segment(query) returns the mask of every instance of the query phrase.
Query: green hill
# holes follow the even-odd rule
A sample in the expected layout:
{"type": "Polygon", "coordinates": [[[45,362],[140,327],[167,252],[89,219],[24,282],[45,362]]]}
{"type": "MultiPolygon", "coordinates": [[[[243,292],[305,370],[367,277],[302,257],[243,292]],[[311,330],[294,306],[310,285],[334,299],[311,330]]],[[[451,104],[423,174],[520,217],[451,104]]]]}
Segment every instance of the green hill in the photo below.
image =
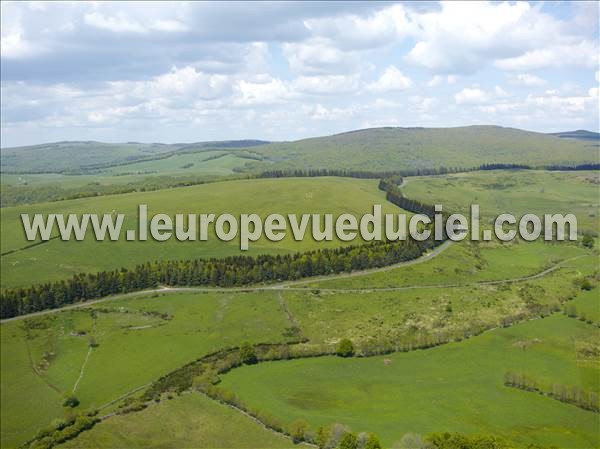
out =
{"type": "Polygon", "coordinates": [[[68,141],[20,147],[3,148],[0,153],[2,173],[63,173],[87,171],[96,171],[103,168],[125,165],[146,161],[167,159],[175,154],[202,152],[212,149],[227,150],[249,147],[269,143],[265,141],[249,140],[238,141],[217,141],[190,143],[176,143],[172,144],[127,142],[128,143],[106,143],[91,141],[68,141]]]}
{"type": "MultiPolygon", "coordinates": [[[[271,168],[338,168],[368,170],[387,170],[441,167],[473,167],[485,163],[517,163],[535,165],[561,164],[568,165],[586,162],[597,162],[599,158],[598,148],[591,143],[516,129],[493,126],[470,126],[453,128],[380,128],[359,130],[335,135],[256,147],[252,150],[272,160],[271,168]]],[[[254,163],[255,168],[261,163],[254,163]]]]}
{"type": "Polygon", "coordinates": [[[564,132],[552,133],[550,134],[562,138],[568,138],[585,140],[600,141],[600,133],[583,130],[578,130],[574,131],[568,131],[564,132]]]}
{"type": "Polygon", "coordinates": [[[179,167],[186,166],[181,155],[212,150],[231,152],[234,148],[240,157],[236,165],[236,171],[255,172],[267,169],[292,168],[297,169],[318,168],[364,170],[374,171],[440,167],[473,167],[485,163],[517,163],[535,165],[564,165],[599,162],[599,149],[593,140],[564,139],[562,135],[552,135],[495,126],[469,126],[452,128],[377,128],[352,131],[334,135],[288,142],[270,143],[253,140],[193,143],[189,144],[149,144],[135,143],[111,144],[95,142],[63,142],[27,147],[2,149],[2,173],[66,173],[70,172],[109,175],[128,173],[149,174],[140,163],[152,162],[152,173],[165,174],[175,163],[179,167]]]}

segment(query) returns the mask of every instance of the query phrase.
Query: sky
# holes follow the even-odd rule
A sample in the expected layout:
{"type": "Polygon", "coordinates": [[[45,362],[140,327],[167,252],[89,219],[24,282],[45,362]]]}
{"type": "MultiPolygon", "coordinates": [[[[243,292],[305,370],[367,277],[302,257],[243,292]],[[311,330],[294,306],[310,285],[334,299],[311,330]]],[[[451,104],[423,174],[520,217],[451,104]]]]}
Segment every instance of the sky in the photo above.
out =
{"type": "Polygon", "coordinates": [[[580,129],[599,131],[599,2],[447,2],[367,2],[298,3],[122,2],[1,2],[1,147],[68,140],[131,141],[167,143],[238,139],[291,140],[377,126],[438,127],[489,124],[546,132],[580,129]]]}

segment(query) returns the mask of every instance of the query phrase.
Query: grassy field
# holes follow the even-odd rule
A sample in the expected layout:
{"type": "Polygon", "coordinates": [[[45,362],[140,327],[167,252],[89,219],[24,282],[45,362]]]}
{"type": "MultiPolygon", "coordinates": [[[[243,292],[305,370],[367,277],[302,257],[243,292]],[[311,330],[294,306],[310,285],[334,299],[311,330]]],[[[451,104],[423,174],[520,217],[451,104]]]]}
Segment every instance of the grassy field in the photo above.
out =
{"type": "MultiPolygon", "coordinates": [[[[598,318],[597,254],[574,243],[557,244],[514,242],[509,244],[461,242],[453,244],[433,260],[380,272],[304,282],[286,290],[215,293],[171,292],[125,297],[38,317],[2,323],[0,327],[1,361],[1,447],[16,447],[42,429],[74,412],[62,406],[64,393],[74,393],[81,402],[76,411],[100,408],[102,414],[112,410],[112,401],[211,351],[248,342],[284,342],[302,335],[313,345],[334,346],[341,338],[351,338],[360,352],[381,341],[403,344],[426,335],[466,338],[476,329],[498,328],[475,337],[429,349],[376,357],[345,360],[334,357],[266,363],[234,370],[223,377],[222,387],[235,391],[246,403],[288,422],[301,417],[313,426],[340,421],[358,431],[375,431],[388,446],[409,432],[457,431],[498,434],[523,445],[533,442],[585,449],[600,446],[598,415],[541,395],[503,386],[503,374],[509,370],[525,373],[544,383],[561,383],[599,392],[599,359],[581,355],[582,344],[598,347],[598,328],[560,313],[501,329],[507,322],[538,318],[541,311],[560,308],[565,300],[592,319],[598,318]],[[540,272],[563,262],[561,267],[540,278],[486,285],[477,282],[512,280],[540,272]],[[587,275],[595,288],[584,293],[574,281],[587,275]]],[[[402,212],[386,202],[375,181],[335,178],[301,178],[225,182],[178,189],[110,196],[2,209],[2,252],[26,245],[18,219],[20,213],[120,212],[128,215],[125,228],[133,227],[137,204],[146,202],[153,213],[343,213],[364,214],[376,203],[385,204],[383,213],[402,212]]],[[[69,443],[67,447],[287,447],[291,444],[239,413],[196,394],[186,394],[136,413],[110,418],[69,443]]],[[[489,172],[428,178],[411,178],[403,188],[410,197],[441,202],[447,209],[460,210],[474,198],[486,212],[525,211],[531,200],[535,213],[562,212],[573,206],[584,229],[597,230],[597,185],[593,173],[489,172]]],[[[50,242],[2,257],[2,287],[33,283],[62,278],[76,272],[131,265],[157,258],[187,258],[239,254],[239,242],[223,243],[213,238],[207,242],[171,243],[145,242],[50,242]]],[[[280,243],[256,242],[250,254],[311,249],[322,243],[287,239],[280,243]]]]}
{"type": "Polygon", "coordinates": [[[522,445],[534,442],[572,448],[591,448],[600,445],[599,415],[538,395],[508,388],[503,385],[503,373],[508,370],[526,373],[546,382],[561,382],[598,391],[598,360],[579,360],[572,341],[595,337],[595,327],[558,315],[550,317],[491,332],[464,342],[445,345],[437,348],[363,359],[344,359],[332,357],[266,363],[237,369],[224,376],[222,387],[235,391],[248,405],[264,409],[288,421],[302,417],[314,427],[335,422],[347,424],[356,431],[374,431],[380,435],[385,444],[390,445],[409,432],[424,434],[433,431],[459,431],[471,433],[490,433],[503,436],[522,445]],[[525,351],[519,343],[523,341],[533,342],[525,351]]]}
{"type": "Polygon", "coordinates": [[[556,244],[518,241],[507,243],[488,242],[474,243],[465,241],[460,243],[455,243],[431,261],[404,267],[400,270],[392,270],[346,278],[307,282],[306,288],[386,288],[390,287],[467,284],[475,282],[500,280],[535,274],[559,262],[588,254],[581,246],[566,243],[556,244]]]}
{"type": "Polygon", "coordinates": [[[207,179],[213,179],[234,173],[233,169],[243,166],[248,160],[237,156],[235,154],[219,151],[205,151],[203,152],[176,155],[166,158],[114,166],[98,170],[88,174],[35,173],[13,174],[3,174],[1,180],[3,188],[10,186],[17,187],[55,187],[66,188],[87,187],[93,185],[108,186],[139,182],[152,177],[163,176],[203,176],[207,179]]]}
{"type": "MultiPolygon", "coordinates": [[[[534,317],[546,307],[558,307],[559,302],[569,299],[579,293],[572,281],[583,273],[590,274],[598,267],[588,267],[564,268],[536,280],[495,285],[474,285],[466,287],[436,287],[418,286],[414,288],[385,291],[372,290],[367,280],[378,275],[360,276],[361,284],[352,287],[359,290],[326,291],[314,288],[305,292],[297,291],[282,291],[283,297],[304,335],[313,340],[321,340],[334,343],[343,338],[350,338],[360,345],[375,341],[405,341],[407,336],[425,335],[458,336],[469,335],[475,328],[488,328],[501,326],[508,319],[518,317],[534,317]]],[[[520,277],[518,266],[511,277],[520,277]]],[[[425,272],[431,261],[421,265],[425,272]]],[[[594,256],[587,256],[588,261],[598,261],[594,256]]],[[[486,277],[494,277],[493,271],[488,271],[486,277]]],[[[407,267],[393,271],[404,271],[407,267]]]]}
{"type": "MultiPolygon", "coordinates": [[[[169,293],[111,300],[82,308],[24,320],[3,323],[1,327],[2,360],[1,368],[2,447],[13,447],[69,411],[61,407],[63,393],[74,391],[81,403],[80,409],[97,408],[136,388],[146,384],[196,358],[219,348],[238,345],[243,342],[282,342],[289,338],[287,329],[298,326],[311,343],[335,344],[340,338],[351,337],[359,347],[377,339],[400,342],[419,333],[461,335],[476,326],[490,327],[499,326],[504,317],[531,313],[527,301],[531,294],[535,294],[535,305],[550,305],[578,293],[571,281],[576,275],[593,271],[593,256],[584,256],[576,268],[566,268],[535,281],[507,285],[454,288],[428,288],[387,292],[367,291],[361,292],[283,291],[244,293],[169,293]],[[42,408],[29,394],[34,391],[45,400],[42,408]],[[88,346],[92,337],[99,345],[90,350],[88,346]]],[[[519,265],[515,266],[512,276],[520,276],[519,265]]],[[[492,268],[488,268],[487,278],[496,276],[492,268]]],[[[538,262],[543,266],[556,255],[548,254],[549,260],[538,262]]],[[[421,264],[424,270],[435,259],[421,264]]]]}
{"type": "MultiPolygon", "coordinates": [[[[19,214],[51,213],[64,214],[98,213],[109,214],[113,211],[127,215],[122,229],[137,229],[137,209],[139,204],[147,204],[150,216],[157,213],[166,213],[172,217],[177,213],[209,213],[220,214],[228,212],[238,216],[242,213],[256,213],[264,217],[270,213],[290,214],[314,213],[338,215],[344,213],[360,216],[371,211],[374,204],[381,204],[384,213],[402,213],[401,209],[385,201],[384,193],[377,189],[377,181],[342,178],[287,178],[225,182],[152,192],[136,193],[7,208],[1,208],[1,243],[3,252],[22,248],[31,243],[26,241],[19,214]]],[[[148,241],[125,241],[124,230],[120,241],[97,241],[89,234],[84,241],[54,239],[35,247],[2,256],[1,271],[2,287],[28,286],[33,283],[67,278],[76,273],[126,267],[160,258],[165,259],[217,257],[240,254],[239,241],[223,242],[217,239],[212,229],[207,242],[179,242],[174,238],[165,242],[155,242],[150,236],[148,241]]],[[[272,242],[264,238],[250,245],[249,254],[286,253],[324,246],[337,247],[342,243],[336,239],[330,242],[316,242],[309,238],[297,242],[288,231],[288,236],[280,242],[272,242]]]]}
{"type": "Polygon", "coordinates": [[[598,291],[592,290],[587,292],[583,292],[574,300],[570,304],[574,306],[578,317],[588,319],[595,323],[600,324],[600,300],[598,291]]]}
{"type": "Polygon", "coordinates": [[[81,403],[80,409],[98,408],[123,394],[148,383],[194,359],[220,348],[239,345],[244,342],[286,341],[285,330],[291,326],[274,293],[220,294],[190,294],[176,293],[163,296],[156,295],[118,300],[84,309],[62,312],[48,316],[6,323],[1,326],[1,381],[2,447],[14,447],[33,435],[38,429],[48,426],[53,419],[61,418],[70,411],[61,407],[63,394],[74,391],[81,403]],[[98,346],[92,349],[86,364],[89,338],[94,338],[98,346]],[[169,315],[169,319],[158,318],[148,311],[169,315]],[[96,318],[91,317],[95,309],[96,318]]]}
{"type": "Polygon", "coordinates": [[[409,178],[401,190],[410,198],[418,199],[428,204],[442,204],[445,210],[467,214],[471,204],[479,204],[482,223],[490,223],[493,218],[502,213],[510,213],[518,217],[530,212],[539,216],[558,213],[563,214],[573,213],[577,218],[579,231],[585,230],[600,231],[600,203],[598,193],[600,178],[598,172],[499,171],[483,171],[432,177],[421,177],[409,178]]]}
{"type": "Polygon", "coordinates": [[[138,413],[111,418],[75,439],[60,446],[66,449],[109,449],[184,448],[273,449],[298,447],[289,440],[265,429],[253,420],[226,406],[217,403],[195,392],[162,402],[138,413]]]}

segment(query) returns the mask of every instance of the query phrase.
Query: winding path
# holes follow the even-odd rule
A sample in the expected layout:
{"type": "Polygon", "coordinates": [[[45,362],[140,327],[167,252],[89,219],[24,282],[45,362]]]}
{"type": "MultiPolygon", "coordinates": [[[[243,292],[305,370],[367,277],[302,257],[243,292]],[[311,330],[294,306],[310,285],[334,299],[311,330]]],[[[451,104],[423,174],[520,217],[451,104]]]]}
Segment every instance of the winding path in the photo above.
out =
{"type": "Polygon", "coordinates": [[[74,309],[113,300],[141,296],[153,293],[184,292],[227,293],[267,291],[306,291],[317,289],[322,292],[345,293],[355,292],[398,291],[420,289],[455,288],[490,285],[497,285],[529,281],[543,277],[561,268],[568,262],[588,256],[588,253],[563,260],[548,268],[535,274],[513,278],[465,283],[450,283],[426,285],[415,285],[392,287],[353,288],[340,288],[298,287],[298,286],[326,280],[356,277],[393,270],[397,268],[418,264],[434,258],[450,246],[453,242],[448,240],[431,252],[413,260],[383,267],[354,272],[312,277],[297,281],[288,281],[266,286],[219,288],[220,287],[175,287],[163,286],[159,288],[109,296],[94,300],[84,301],[59,308],[41,311],[2,320],[2,323],[55,313],[62,311],[74,309]]]}

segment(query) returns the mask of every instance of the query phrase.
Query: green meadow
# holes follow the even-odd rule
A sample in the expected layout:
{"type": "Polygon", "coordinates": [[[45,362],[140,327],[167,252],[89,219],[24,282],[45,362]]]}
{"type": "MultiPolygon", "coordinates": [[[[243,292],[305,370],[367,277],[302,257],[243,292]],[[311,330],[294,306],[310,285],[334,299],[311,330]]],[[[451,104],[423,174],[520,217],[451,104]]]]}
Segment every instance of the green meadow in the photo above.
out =
{"type": "MultiPolygon", "coordinates": [[[[102,408],[102,413],[111,410],[103,407],[122,396],[201,356],[221,348],[239,345],[244,342],[286,342],[290,337],[290,329],[296,327],[311,344],[335,345],[341,338],[351,338],[361,349],[381,339],[400,342],[419,334],[466,336],[475,328],[492,328],[501,326],[505,317],[532,317],[538,308],[548,306],[559,307],[560,302],[580,293],[572,279],[593,272],[593,257],[574,248],[574,253],[582,256],[577,267],[567,267],[536,280],[496,285],[475,285],[455,288],[431,287],[393,291],[372,290],[329,292],[323,289],[259,291],[248,293],[160,293],[113,299],[84,307],[37,317],[3,323],[1,327],[2,361],[2,447],[13,447],[28,439],[39,429],[47,427],[54,420],[69,416],[72,410],[61,407],[64,393],[73,392],[81,402],[79,410],[102,408]],[[45,400],[42,408],[30,395],[34,391],[45,400]],[[88,348],[92,340],[97,346],[88,348]]],[[[506,276],[506,272],[496,273],[491,265],[480,278],[485,279],[506,276]]],[[[558,259],[550,252],[545,260],[538,259],[539,266],[545,266],[558,259]]],[[[117,422],[142,419],[136,413],[117,418],[117,422]]],[[[130,431],[131,445],[147,436],[130,431]]],[[[427,271],[434,259],[415,266],[427,271]]],[[[517,278],[521,274],[518,264],[509,275],[517,278]]],[[[98,429],[112,428],[111,418],[98,429]]],[[[362,419],[362,414],[356,413],[354,423],[362,419]]],[[[391,271],[400,272],[412,267],[402,267],[391,271]]],[[[150,424],[143,432],[152,432],[150,424]]]]}
{"type": "MultiPolygon", "coordinates": [[[[232,391],[247,404],[287,423],[304,418],[312,429],[339,421],[357,431],[376,432],[388,448],[408,433],[425,434],[441,431],[495,434],[515,442],[520,448],[532,443],[584,449],[600,447],[599,415],[539,394],[505,386],[502,377],[508,371],[523,373],[545,385],[558,384],[599,392],[598,327],[565,313],[571,305],[595,323],[599,323],[598,250],[585,248],[579,243],[510,242],[453,243],[435,257],[379,271],[304,280],[272,290],[204,292],[168,291],[111,298],[72,309],[2,323],[0,377],[1,447],[16,448],[53,423],[82,411],[98,409],[100,417],[113,412],[126,396],[136,397],[153,381],[213,351],[248,343],[283,343],[306,337],[308,344],[331,349],[343,338],[352,339],[358,355],[382,341],[404,349],[406,342],[429,336],[456,340],[430,349],[395,352],[384,356],[348,358],[326,357],[262,363],[235,369],[221,377],[219,387],[232,391]],[[65,394],[74,394],[81,403],[74,409],[62,406],[65,394]],[[585,277],[591,290],[581,289],[585,277]]],[[[222,243],[212,234],[207,242],[66,242],[56,239],[27,249],[19,219],[20,213],[126,213],[125,229],[134,229],[138,203],[148,203],[150,213],[278,213],[365,214],[375,204],[383,204],[383,213],[401,213],[377,188],[378,181],[328,177],[239,180],[173,189],[1,208],[2,251],[18,250],[1,258],[2,288],[65,278],[75,273],[130,266],[149,260],[239,255],[239,242],[222,243]]],[[[235,410],[193,391],[125,415],[112,416],[63,445],[71,448],[290,447],[293,443],[235,410]]],[[[576,212],[582,230],[598,230],[597,174],[590,172],[555,173],[545,172],[495,171],[438,177],[410,177],[402,188],[408,197],[443,204],[446,210],[463,211],[471,201],[480,203],[485,219],[499,212],[534,213],[576,212]]],[[[276,243],[261,240],[251,245],[248,254],[292,252],[343,243],[286,240],[276,243]]]]}
{"type": "Polygon", "coordinates": [[[435,285],[444,286],[463,285],[475,282],[493,281],[533,275],[564,261],[573,261],[588,254],[581,246],[570,243],[556,243],[516,241],[507,243],[493,242],[465,242],[454,243],[435,258],[423,263],[406,266],[401,270],[387,270],[344,278],[324,280],[306,281],[306,288],[386,288],[435,285]]]}
{"type": "Polygon", "coordinates": [[[571,448],[591,448],[600,446],[599,415],[537,394],[509,388],[503,385],[503,374],[509,370],[526,373],[544,382],[559,382],[597,391],[600,371],[597,360],[580,360],[572,342],[595,337],[596,328],[564,316],[556,315],[488,333],[460,343],[453,343],[430,349],[377,357],[344,359],[335,357],[262,363],[237,369],[224,376],[221,387],[234,391],[247,405],[263,409],[288,421],[303,418],[313,427],[340,421],[356,431],[374,431],[388,447],[408,433],[426,434],[431,431],[457,431],[469,433],[489,433],[502,436],[520,445],[535,443],[571,448]],[[532,342],[525,350],[519,342],[532,342]]]}
{"type": "Polygon", "coordinates": [[[577,296],[578,297],[569,304],[574,307],[578,317],[579,317],[583,320],[589,320],[598,325],[600,325],[600,300],[598,291],[594,290],[589,290],[591,291],[583,292],[577,296]]]}
{"type": "MultiPolygon", "coordinates": [[[[224,242],[216,238],[212,226],[207,241],[180,242],[173,238],[164,242],[156,242],[149,236],[147,241],[125,241],[125,230],[138,228],[137,217],[139,204],[147,204],[149,217],[160,212],[173,217],[176,213],[215,214],[231,213],[236,216],[243,213],[256,213],[263,217],[275,213],[286,215],[307,213],[339,215],[343,213],[350,213],[358,217],[371,212],[374,204],[381,204],[383,213],[402,213],[401,209],[385,201],[385,195],[377,189],[377,181],[327,177],[323,178],[297,178],[233,181],[151,192],[144,192],[4,208],[0,211],[2,223],[1,240],[3,253],[23,248],[31,243],[26,240],[20,219],[21,214],[76,214],[89,213],[110,214],[114,211],[126,215],[120,241],[96,241],[90,232],[83,241],[53,239],[40,245],[3,255],[1,267],[2,287],[14,287],[67,278],[77,273],[134,266],[139,263],[160,259],[179,259],[220,257],[240,254],[239,240],[224,242]]],[[[309,237],[296,242],[289,231],[287,237],[279,242],[271,242],[264,237],[251,244],[247,253],[251,255],[267,253],[287,253],[325,246],[336,247],[343,243],[336,239],[326,242],[315,242],[309,237]]]]}
{"type": "Polygon", "coordinates": [[[586,230],[598,232],[600,228],[600,202],[598,193],[600,184],[600,177],[597,171],[558,172],[540,171],[518,171],[484,171],[437,176],[407,178],[402,190],[407,197],[417,199],[428,204],[441,204],[446,211],[470,214],[470,204],[479,204],[482,224],[492,223],[496,216],[503,213],[513,214],[518,219],[527,212],[541,217],[545,214],[574,214],[578,220],[578,232],[586,230]]]}
{"type": "Polygon", "coordinates": [[[135,414],[114,417],[99,424],[88,432],[82,433],[79,437],[60,446],[66,449],[98,449],[102,448],[119,449],[174,448],[211,448],[252,449],[258,448],[283,449],[298,447],[288,439],[268,430],[248,417],[228,407],[195,392],[161,402],[135,414]]]}
{"type": "Polygon", "coordinates": [[[53,420],[68,416],[70,410],[61,407],[64,394],[74,392],[81,402],[79,409],[96,409],[201,356],[224,347],[237,346],[244,342],[286,342],[286,328],[291,326],[275,294],[256,293],[208,294],[173,293],[166,295],[147,295],[143,297],[116,300],[94,306],[29,319],[3,323],[0,329],[2,350],[1,379],[2,447],[14,447],[33,436],[37,430],[49,426],[53,420]],[[89,343],[92,337],[98,346],[89,350],[89,343]],[[158,313],[167,315],[168,319],[157,317],[158,313]]]}

